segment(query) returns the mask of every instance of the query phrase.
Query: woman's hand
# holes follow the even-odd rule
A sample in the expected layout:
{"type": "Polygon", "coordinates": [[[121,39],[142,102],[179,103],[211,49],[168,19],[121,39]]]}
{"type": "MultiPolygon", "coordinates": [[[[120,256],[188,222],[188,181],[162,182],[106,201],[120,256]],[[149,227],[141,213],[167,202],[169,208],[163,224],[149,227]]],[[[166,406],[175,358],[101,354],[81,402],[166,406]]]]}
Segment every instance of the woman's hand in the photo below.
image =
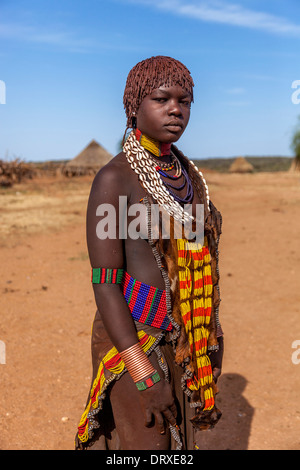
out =
{"type": "Polygon", "coordinates": [[[153,416],[158,430],[161,434],[165,434],[165,424],[168,423],[174,426],[176,425],[177,410],[170,385],[163,379],[162,379],[151,387],[140,392],[140,401],[145,417],[145,426],[150,427],[153,422],[153,416]]]}
{"type": "Polygon", "coordinates": [[[219,345],[219,349],[217,351],[211,352],[209,354],[209,358],[210,358],[213,376],[215,383],[217,383],[217,381],[220,375],[221,375],[224,346],[223,337],[219,337],[218,340],[219,345]]]}

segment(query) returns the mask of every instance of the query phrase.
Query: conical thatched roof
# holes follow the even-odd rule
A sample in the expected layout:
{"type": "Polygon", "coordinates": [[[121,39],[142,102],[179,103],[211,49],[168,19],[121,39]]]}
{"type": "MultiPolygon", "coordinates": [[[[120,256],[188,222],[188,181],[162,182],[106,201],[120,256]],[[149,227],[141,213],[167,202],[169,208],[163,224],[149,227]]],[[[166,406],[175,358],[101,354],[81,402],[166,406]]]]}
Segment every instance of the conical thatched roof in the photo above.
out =
{"type": "Polygon", "coordinates": [[[64,173],[68,175],[92,174],[97,172],[101,168],[107,164],[113,157],[110,153],[105,150],[99,143],[94,140],[92,140],[76,157],[67,163],[64,169],[64,173]]]}
{"type": "Polygon", "coordinates": [[[231,165],[229,169],[230,172],[235,173],[249,173],[254,171],[254,168],[252,164],[247,161],[244,157],[237,157],[231,165]]]}
{"type": "Polygon", "coordinates": [[[105,150],[99,143],[94,140],[92,140],[75,158],[68,162],[67,166],[93,167],[97,167],[98,169],[108,163],[112,159],[112,155],[105,150]]]}

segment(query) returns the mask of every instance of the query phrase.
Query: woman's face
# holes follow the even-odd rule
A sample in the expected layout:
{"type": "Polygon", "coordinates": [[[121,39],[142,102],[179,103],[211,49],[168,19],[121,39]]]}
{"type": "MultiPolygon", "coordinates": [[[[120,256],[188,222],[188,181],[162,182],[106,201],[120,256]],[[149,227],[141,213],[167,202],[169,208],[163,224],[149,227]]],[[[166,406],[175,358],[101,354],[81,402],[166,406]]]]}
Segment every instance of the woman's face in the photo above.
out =
{"type": "Polygon", "coordinates": [[[141,132],[158,141],[164,143],[172,143],[177,141],[183,133],[189,121],[191,101],[191,95],[179,85],[167,87],[163,86],[156,89],[149,95],[144,98],[139,108],[137,115],[137,127],[141,132]]]}

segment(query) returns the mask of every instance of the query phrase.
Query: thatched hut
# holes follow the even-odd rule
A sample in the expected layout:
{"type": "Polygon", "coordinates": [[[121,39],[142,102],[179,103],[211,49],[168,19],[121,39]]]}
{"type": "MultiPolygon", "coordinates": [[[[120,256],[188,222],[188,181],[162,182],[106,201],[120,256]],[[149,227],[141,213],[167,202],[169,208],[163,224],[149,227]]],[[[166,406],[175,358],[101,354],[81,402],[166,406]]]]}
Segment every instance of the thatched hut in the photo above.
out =
{"type": "Polygon", "coordinates": [[[230,167],[229,170],[229,172],[234,173],[250,173],[254,171],[254,166],[243,157],[237,157],[233,162],[230,167]]]}
{"type": "Polygon", "coordinates": [[[66,164],[62,170],[62,173],[67,176],[71,176],[90,175],[96,174],[100,168],[106,165],[113,157],[110,153],[105,150],[99,143],[94,140],[92,140],[77,156],[66,164]]]}

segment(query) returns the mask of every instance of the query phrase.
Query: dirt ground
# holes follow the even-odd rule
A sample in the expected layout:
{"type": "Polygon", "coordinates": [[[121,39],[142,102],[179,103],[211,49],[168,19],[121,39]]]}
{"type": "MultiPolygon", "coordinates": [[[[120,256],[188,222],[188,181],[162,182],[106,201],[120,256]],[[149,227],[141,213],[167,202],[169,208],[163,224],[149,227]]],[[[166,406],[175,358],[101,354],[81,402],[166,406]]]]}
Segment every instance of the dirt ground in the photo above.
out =
{"type": "MultiPolygon", "coordinates": [[[[38,179],[0,191],[0,339],[5,346],[5,364],[0,364],[0,448],[4,450],[73,450],[76,428],[85,404],[91,378],[90,333],[95,310],[85,238],[85,212],[92,178],[57,179],[38,179]]],[[[300,449],[300,365],[292,362],[292,343],[300,338],[300,255],[299,244],[300,222],[300,175],[290,173],[222,174],[206,171],[206,176],[212,199],[223,215],[223,231],[220,248],[221,294],[220,316],[225,335],[225,352],[223,372],[219,382],[220,393],[217,401],[224,415],[216,428],[199,436],[198,441],[200,449],[300,449]]]]}

